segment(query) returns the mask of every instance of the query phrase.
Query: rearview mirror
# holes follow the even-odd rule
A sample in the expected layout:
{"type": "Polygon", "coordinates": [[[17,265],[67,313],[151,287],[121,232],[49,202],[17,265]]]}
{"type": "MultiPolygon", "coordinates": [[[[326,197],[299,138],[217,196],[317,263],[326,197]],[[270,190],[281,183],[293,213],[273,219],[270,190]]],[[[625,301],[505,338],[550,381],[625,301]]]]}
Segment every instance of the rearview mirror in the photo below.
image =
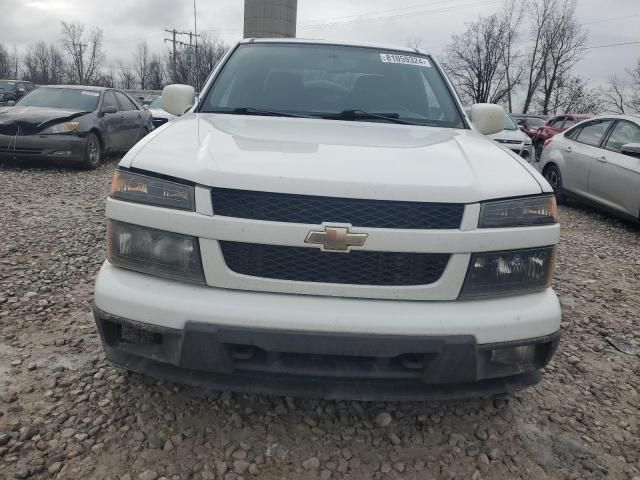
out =
{"type": "Polygon", "coordinates": [[[179,84],[167,85],[164,89],[163,89],[161,103],[164,110],[176,116],[180,116],[186,112],[193,103],[195,92],[194,88],[192,86],[179,84]]]}
{"type": "Polygon", "coordinates": [[[640,158],[640,143],[630,143],[622,146],[621,151],[622,154],[638,158],[640,158]]]}
{"type": "Polygon", "coordinates": [[[117,113],[118,109],[114,106],[110,105],[106,106],[104,106],[102,110],[102,113],[107,114],[112,114],[117,113]]]}
{"type": "Polygon", "coordinates": [[[505,112],[503,108],[498,105],[485,103],[479,103],[473,105],[471,109],[471,118],[473,126],[481,133],[485,135],[491,135],[499,132],[503,130],[504,124],[505,112]]]}

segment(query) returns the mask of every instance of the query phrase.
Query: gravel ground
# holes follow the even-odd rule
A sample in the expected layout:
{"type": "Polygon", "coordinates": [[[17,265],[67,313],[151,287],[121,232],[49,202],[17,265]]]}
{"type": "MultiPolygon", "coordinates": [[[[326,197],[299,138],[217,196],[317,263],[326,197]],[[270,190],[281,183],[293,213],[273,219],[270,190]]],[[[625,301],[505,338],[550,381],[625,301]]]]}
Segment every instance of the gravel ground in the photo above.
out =
{"type": "Polygon", "coordinates": [[[192,479],[304,479],[308,478],[393,479],[459,478],[464,479],[640,479],[639,389],[640,357],[615,350],[604,338],[615,334],[638,347],[640,332],[640,228],[592,210],[574,206],[561,208],[563,231],[555,286],[564,307],[563,341],[541,384],[522,393],[485,400],[445,403],[356,403],[209,392],[156,381],[115,368],[105,361],[90,312],[93,280],[104,257],[104,203],[115,161],[92,172],[0,164],[2,187],[0,191],[0,478],[192,479]]]}

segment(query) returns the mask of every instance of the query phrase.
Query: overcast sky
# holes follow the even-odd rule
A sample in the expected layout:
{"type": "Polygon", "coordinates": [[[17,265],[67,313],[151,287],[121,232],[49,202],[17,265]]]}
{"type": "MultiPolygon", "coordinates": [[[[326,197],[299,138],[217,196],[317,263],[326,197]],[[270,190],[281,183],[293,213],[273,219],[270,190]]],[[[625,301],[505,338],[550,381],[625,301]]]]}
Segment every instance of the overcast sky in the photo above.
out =
{"type": "MultiPolygon", "coordinates": [[[[107,56],[106,65],[114,65],[118,59],[130,62],[135,45],[144,38],[153,51],[169,48],[163,41],[166,35],[163,29],[193,30],[193,0],[0,0],[0,43],[25,47],[40,40],[55,41],[60,40],[60,20],[77,20],[89,26],[99,26],[103,29],[107,56]]],[[[463,31],[465,23],[499,10],[502,0],[298,0],[298,37],[378,42],[405,45],[412,38],[419,39],[423,48],[436,55],[440,54],[453,33],[463,31]]],[[[589,45],[594,46],[640,40],[640,0],[578,0],[579,21],[589,30],[589,45]]],[[[243,0],[196,0],[198,12],[198,30],[219,37],[229,44],[242,37],[243,0]]],[[[640,56],[640,44],[588,50],[584,59],[577,67],[577,72],[595,83],[604,83],[613,72],[624,76],[624,70],[635,64],[640,56]]]]}

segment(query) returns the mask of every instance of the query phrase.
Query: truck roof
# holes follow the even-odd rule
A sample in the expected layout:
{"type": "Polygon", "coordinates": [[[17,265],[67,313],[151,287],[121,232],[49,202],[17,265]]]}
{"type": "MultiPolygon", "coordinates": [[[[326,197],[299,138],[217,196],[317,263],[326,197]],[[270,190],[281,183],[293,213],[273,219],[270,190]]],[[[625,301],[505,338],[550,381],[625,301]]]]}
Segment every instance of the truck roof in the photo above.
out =
{"type": "Polygon", "coordinates": [[[387,50],[393,50],[411,53],[416,53],[427,54],[429,53],[414,48],[403,46],[385,44],[362,42],[313,39],[289,38],[248,38],[240,41],[239,44],[256,43],[288,43],[311,44],[346,46],[350,46],[376,48],[387,50]]]}

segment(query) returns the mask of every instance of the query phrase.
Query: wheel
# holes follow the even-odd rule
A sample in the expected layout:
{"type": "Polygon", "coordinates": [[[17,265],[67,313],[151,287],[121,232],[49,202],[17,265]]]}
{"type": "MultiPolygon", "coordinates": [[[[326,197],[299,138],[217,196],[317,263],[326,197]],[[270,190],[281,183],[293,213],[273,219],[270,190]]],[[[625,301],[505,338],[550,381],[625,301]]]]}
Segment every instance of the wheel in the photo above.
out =
{"type": "Polygon", "coordinates": [[[99,167],[101,161],[102,153],[102,147],[99,138],[93,133],[89,133],[86,138],[85,146],[84,151],[84,157],[82,165],[83,169],[95,169],[99,167]]]}
{"type": "Polygon", "coordinates": [[[544,169],[543,174],[544,178],[549,182],[553,189],[558,203],[563,203],[565,199],[563,192],[562,176],[559,168],[555,165],[549,165],[544,169]]]}
{"type": "Polygon", "coordinates": [[[540,160],[542,155],[542,151],[544,147],[544,142],[543,140],[539,140],[535,142],[534,146],[536,157],[539,161],[540,160]]]}

